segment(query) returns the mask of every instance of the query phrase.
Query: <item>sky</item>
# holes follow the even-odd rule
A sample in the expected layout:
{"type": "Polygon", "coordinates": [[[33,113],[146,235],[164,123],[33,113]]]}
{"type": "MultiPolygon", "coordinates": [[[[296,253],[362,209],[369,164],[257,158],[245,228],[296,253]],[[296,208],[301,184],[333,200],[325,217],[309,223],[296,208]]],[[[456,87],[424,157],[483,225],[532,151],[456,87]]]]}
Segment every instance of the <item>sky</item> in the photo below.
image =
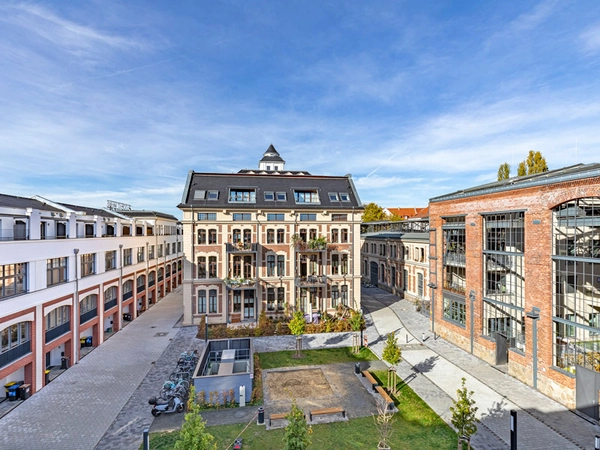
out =
{"type": "Polygon", "coordinates": [[[178,209],[188,171],[232,173],[244,168],[255,168],[270,144],[274,144],[290,170],[305,170],[318,175],[352,175],[362,202],[389,207],[426,206],[430,198],[496,180],[499,164],[509,162],[513,175],[530,150],[541,151],[551,169],[600,160],[600,2],[594,0],[572,1],[338,1],[132,0],[46,1],[26,2],[3,0],[0,9],[0,193],[29,197],[35,194],[56,201],[103,208],[107,199],[130,204],[133,208],[165,212],[182,217],[178,209]]]}

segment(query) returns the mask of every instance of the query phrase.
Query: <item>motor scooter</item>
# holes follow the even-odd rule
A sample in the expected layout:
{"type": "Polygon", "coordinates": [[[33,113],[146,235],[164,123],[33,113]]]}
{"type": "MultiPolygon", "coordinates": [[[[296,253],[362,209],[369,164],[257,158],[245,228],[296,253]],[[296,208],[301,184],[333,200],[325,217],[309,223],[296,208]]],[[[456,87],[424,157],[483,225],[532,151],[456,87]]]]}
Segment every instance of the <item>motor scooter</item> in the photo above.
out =
{"type": "Polygon", "coordinates": [[[182,399],[179,395],[175,395],[167,399],[152,397],[148,400],[148,403],[153,406],[151,413],[155,417],[156,417],[163,413],[168,414],[175,412],[181,413],[184,409],[184,403],[182,399]]]}

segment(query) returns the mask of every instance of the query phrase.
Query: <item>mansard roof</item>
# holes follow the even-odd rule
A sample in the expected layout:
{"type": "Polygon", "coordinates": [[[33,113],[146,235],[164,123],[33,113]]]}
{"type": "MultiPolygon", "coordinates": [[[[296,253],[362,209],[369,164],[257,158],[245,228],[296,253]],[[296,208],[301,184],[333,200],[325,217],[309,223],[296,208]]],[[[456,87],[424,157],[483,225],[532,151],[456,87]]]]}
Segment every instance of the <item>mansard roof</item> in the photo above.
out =
{"type": "Polygon", "coordinates": [[[296,175],[284,173],[277,174],[245,173],[224,174],[220,173],[200,173],[189,171],[181,203],[177,206],[181,209],[189,208],[222,209],[270,209],[274,210],[311,209],[363,209],[361,202],[350,175],[342,176],[328,176],[296,175]],[[255,194],[255,202],[229,202],[229,190],[253,190],[255,194]],[[295,191],[318,191],[319,203],[296,203],[294,195],[295,191]],[[286,192],[286,200],[265,200],[264,192],[286,192]],[[195,193],[208,192],[218,192],[217,198],[211,200],[195,193]],[[339,193],[347,193],[349,201],[343,202],[339,200],[339,193]],[[331,200],[328,193],[338,193],[338,200],[331,200]]]}

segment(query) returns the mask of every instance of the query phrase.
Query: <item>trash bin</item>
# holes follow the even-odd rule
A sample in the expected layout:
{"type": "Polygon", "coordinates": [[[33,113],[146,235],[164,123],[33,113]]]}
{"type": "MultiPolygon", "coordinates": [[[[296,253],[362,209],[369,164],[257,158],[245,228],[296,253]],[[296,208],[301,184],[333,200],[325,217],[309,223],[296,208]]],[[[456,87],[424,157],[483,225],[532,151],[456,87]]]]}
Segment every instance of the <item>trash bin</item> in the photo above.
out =
{"type": "Polygon", "coordinates": [[[19,395],[22,400],[25,400],[29,398],[30,394],[30,388],[31,388],[30,384],[22,384],[19,388],[19,395]]]}
{"type": "Polygon", "coordinates": [[[10,388],[17,383],[16,381],[12,381],[4,385],[5,389],[6,398],[9,398],[9,388],[10,388]]]}
{"type": "Polygon", "coordinates": [[[12,385],[8,388],[8,397],[9,401],[15,401],[19,399],[19,387],[24,383],[23,381],[19,381],[12,385]]]}
{"type": "Polygon", "coordinates": [[[68,358],[63,356],[62,358],[61,356],[61,370],[65,370],[68,369],[68,358]]]}
{"type": "Polygon", "coordinates": [[[360,366],[360,362],[356,362],[358,363],[355,363],[355,371],[354,371],[357,375],[361,373],[360,366]]]}
{"type": "Polygon", "coordinates": [[[87,347],[91,347],[92,345],[92,336],[88,336],[85,340],[86,340],[86,345],[87,347]]]}
{"type": "Polygon", "coordinates": [[[262,425],[265,423],[264,420],[264,408],[259,406],[258,411],[257,425],[262,425]]]}
{"type": "Polygon", "coordinates": [[[86,337],[81,337],[80,340],[80,344],[81,348],[85,347],[86,345],[86,337]]]}
{"type": "Polygon", "coordinates": [[[132,320],[131,315],[130,313],[123,313],[123,319],[126,321],[130,321],[132,320]]]}
{"type": "Polygon", "coordinates": [[[50,374],[51,370],[50,369],[46,369],[44,373],[45,375],[45,385],[46,385],[51,381],[50,378],[50,374]]]}

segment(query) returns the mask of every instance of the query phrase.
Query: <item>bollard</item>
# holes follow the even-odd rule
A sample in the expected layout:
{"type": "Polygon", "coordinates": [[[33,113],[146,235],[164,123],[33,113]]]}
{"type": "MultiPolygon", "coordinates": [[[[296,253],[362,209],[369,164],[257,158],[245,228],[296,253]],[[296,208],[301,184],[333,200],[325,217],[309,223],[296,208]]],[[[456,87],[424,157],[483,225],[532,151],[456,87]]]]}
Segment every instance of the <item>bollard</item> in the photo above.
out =
{"type": "Polygon", "coordinates": [[[600,436],[596,435],[595,438],[595,445],[594,449],[596,450],[600,450],[600,436]]]}
{"type": "Polygon", "coordinates": [[[356,363],[355,364],[355,374],[357,374],[357,375],[361,373],[360,368],[360,363],[358,362],[356,363]]]}
{"type": "Polygon", "coordinates": [[[517,411],[515,410],[510,410],[510,449],[513,450],[517,450],[517,411]]]}
{"type": "Polygon", "coordinates": [[[259,406],[258,411],[257,425],[264,425],[264,408],[259,406]]]}
{"type": "Polygon", "coordinates": [[[150,450],[149,439],[149,429],[144,429],[143,432],[143,449],[146,450],[150,450]]]}
{"type": "Polygon", "coordinates": [[[425,332],[423,332],[422,335],[422,340],[424,343],[425,339],[425,332]]]}

